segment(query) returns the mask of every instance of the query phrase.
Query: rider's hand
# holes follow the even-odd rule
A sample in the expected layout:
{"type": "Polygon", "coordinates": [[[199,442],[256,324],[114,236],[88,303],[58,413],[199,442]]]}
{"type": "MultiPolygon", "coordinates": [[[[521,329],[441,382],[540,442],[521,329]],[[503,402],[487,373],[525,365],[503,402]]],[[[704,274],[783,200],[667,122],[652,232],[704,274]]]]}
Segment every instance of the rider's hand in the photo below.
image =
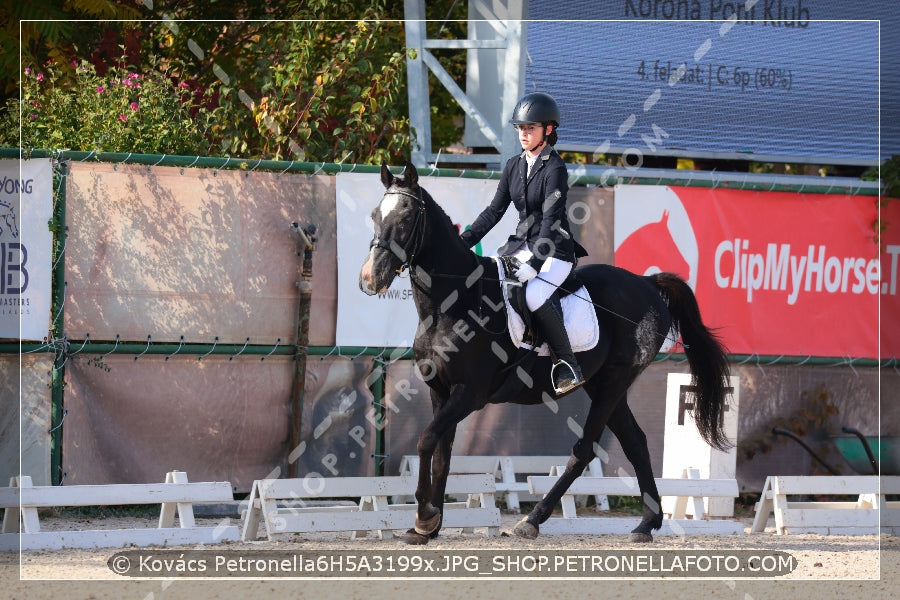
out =
{"type": "Polygon", "coordinates": [[[525,283],[537,276],[537,272],[532,266],[527,263],[522,263],[516,270],[514,274],[517,279],[522,283],[525,283]]]}

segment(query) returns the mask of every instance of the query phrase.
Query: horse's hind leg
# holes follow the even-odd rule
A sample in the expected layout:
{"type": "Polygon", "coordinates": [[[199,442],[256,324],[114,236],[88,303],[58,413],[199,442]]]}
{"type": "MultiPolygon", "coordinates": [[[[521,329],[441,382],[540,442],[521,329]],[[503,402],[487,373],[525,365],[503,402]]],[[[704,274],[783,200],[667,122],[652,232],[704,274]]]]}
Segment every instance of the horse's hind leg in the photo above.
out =
{"type": "Polygon", "coordinates": [[[619,401],[624,395],[634,376],[630,371],[623,372],[619,369],[604,369],[601,375],[596,375],[583,386],[591,398],[591,403],[581,439],[574,445],[571,456],[563,473],[545,497],[537,503],[530,513],[515,526],[514,533],[528,539],[535,539],[539,534],[539,526],[550,517],[554,508],[569,487],[583,472],[595,455],[594,444],[600,438],[609,417],[619,401]]]}
{"type": "Polygon", "coordinates": [[[660,500],[652,470],[646,436],[636,421],[626,399],[620,402],[610,417],[607,425],[620,442],[626,457],[633,466],[641,493],[644,508],[642,522],[631,532],[631,541],[646,543],[653,541],[652,530],[661,528],[663,518],[660,500]]]}

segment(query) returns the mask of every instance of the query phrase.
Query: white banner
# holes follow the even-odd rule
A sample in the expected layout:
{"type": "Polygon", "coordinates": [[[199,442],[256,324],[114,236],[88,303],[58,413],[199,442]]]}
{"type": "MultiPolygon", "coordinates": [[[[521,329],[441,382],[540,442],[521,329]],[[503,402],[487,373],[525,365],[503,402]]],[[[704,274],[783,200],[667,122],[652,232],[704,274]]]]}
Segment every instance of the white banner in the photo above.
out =
{"type": "MultiPolygon", "coordinates": [[[[381,200],[384,190],[379,174],[339,173],[336,178],[337,222],[338,306],[336,333],[336,344],[340,346],[411,347],[417,325],[417,318],[408,277],[396,278],[387,293],[369,297],[360,290],[358,282],[360,270],[369,250],[369,244],[373,236],[371,213],[381,200]]],[[[499,181],[440,177],[420,177],[419,182],[462,230],[467,228],[493,197],[499,181]]],[[[515,230],[517,215],[515,208],[511,206],[501,221],[474,250],[485,255],[495,255],[497,250],[515,230]]]]}
{"type": "Polygon", "coordinates": [[[47,224],[52,218],[52,167],[49,159],[24,160],[0,160],[0,337],[28,340],[41,340],[47,336],[50,322],[52,275],[52,235],[47,224]]]}

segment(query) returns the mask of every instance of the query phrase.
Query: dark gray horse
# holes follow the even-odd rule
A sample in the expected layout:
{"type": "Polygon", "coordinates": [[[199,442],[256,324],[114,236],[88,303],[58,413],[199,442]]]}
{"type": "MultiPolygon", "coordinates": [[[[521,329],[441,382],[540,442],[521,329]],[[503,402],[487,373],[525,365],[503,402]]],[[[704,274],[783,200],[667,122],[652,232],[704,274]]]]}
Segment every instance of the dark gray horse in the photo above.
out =
{"type": "MultiPolygon", "coordinates": [[[[408,268],[419,322],[413,348],[419,371],[430,387],[434,418],[419,437],[417,449],[421,464],[415,496],[418,503],[415,524],[403,538],[409,543],[423,544],[439,533],[452,445],[459,421],[490,403],[538,404],[556,400],[550,382],[550,359],[531,352],[524,359],[513,345],[506,329],[507,317],[493,259],[477,256],[460,241],[455,225],[418,182],[416,167],[407,164],[403,178],[394,177],[384,164],[380,176],[387,191],[373,212],[374,236],[359,278],[360,289],[370,295],[386,291],[396,276],[408,268]]],[[[600,343],[591,350],[576,354],[588,382],[583,386],[591,401],[581,439],[575,444],[565,470],[551,490],[515,528],[516,535],[534,539],[558,501],[595,455],[594,446],[606,426],[615,434],[635,471],[644,503],[643,518],[632,534],[632,541],[652,542],[652,530],[662,527],[662,515],[645,436],[627,404],[626,391],[639,374],[652,362],[673,325],[680,333],[694,378],[696,399],[693,415],[702,436],[712,447],[727,448],[729,444],[722,429],[728,367],[724,349],[702,322],[694,295],[688,285],[676,275],[664,273],[643,277],[613,266],[596,264],[576,268],[577,277],[588,289],[600,326],[600,343]]]]}

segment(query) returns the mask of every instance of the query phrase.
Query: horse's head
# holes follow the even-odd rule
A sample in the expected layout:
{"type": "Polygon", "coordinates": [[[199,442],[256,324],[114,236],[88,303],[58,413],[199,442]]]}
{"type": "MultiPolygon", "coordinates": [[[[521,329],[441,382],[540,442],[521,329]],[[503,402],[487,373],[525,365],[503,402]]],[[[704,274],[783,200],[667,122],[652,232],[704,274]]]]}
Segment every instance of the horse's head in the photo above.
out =
{"type": "Polygon", "coordinates": [[[374,230],[374,236],[370,244],[370,250],[360,272],[359,281],[360,289],[368,295],[385,292],[399,273],[411,263],[421,248],[425,233],[425,206],[422,189],[418,185],[418,172],[411,163],[407,163],[403,176],[399,178],[392,175],[386,164],[382,164],[381,179],[386,189],[381,200],[371,214],[374,230]]]}

